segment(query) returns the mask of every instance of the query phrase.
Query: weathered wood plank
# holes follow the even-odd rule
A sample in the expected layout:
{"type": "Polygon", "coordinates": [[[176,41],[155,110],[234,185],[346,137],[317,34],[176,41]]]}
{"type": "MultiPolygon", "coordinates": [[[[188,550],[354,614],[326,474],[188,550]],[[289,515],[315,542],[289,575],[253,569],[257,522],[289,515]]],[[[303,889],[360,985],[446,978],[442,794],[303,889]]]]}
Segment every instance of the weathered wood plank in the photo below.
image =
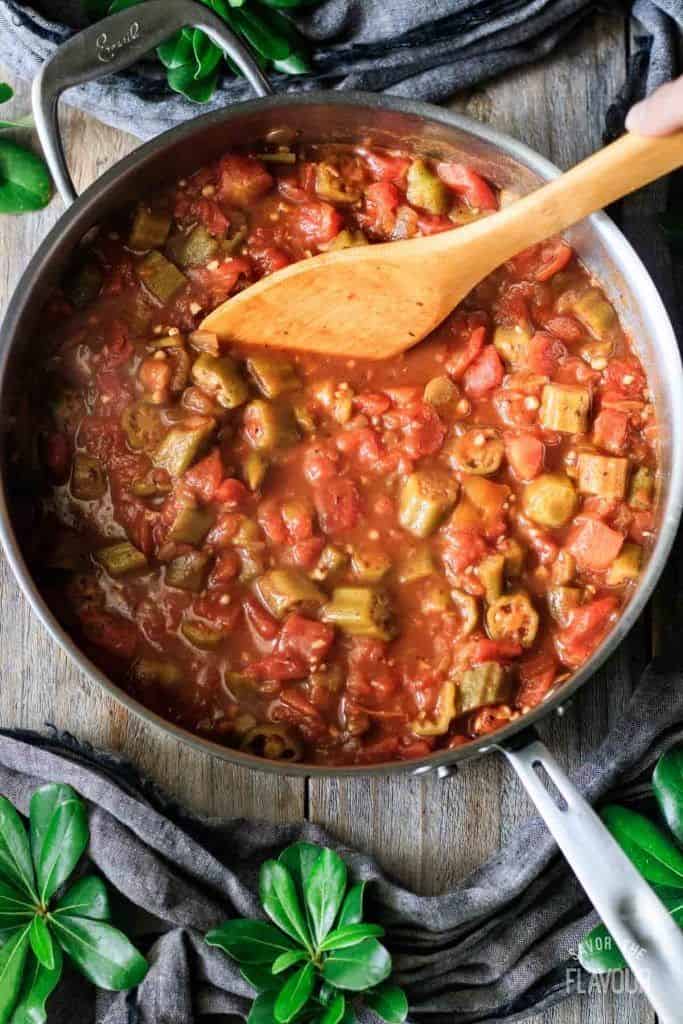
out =
{"type": "MultiPolygon", "coordinates": [[[[216,815],[247,815],[285,821],[304,816],[304,782],[239,770],[193,750],[138,719],[83,676],[51,640],[22,597],[4,558],[0,567],[0,725],[42,729],[46,721],[96,745],[124,752],[137,766],[194,809],[216,815]]],[[[138,144],[132,136],[117,132],[70,108],[63,115],[66,145],[77,186],[80,190],[138,144]]],[[[47,210],[35,215],[2,219],[0,255],[0,308],[4,306],[31,254],[62,212],[62,203],[56,196],[47,210]]],[[[28,90],[25,84],[16,83],[15,111],[24,113],[28,107],[28,90]]]]}

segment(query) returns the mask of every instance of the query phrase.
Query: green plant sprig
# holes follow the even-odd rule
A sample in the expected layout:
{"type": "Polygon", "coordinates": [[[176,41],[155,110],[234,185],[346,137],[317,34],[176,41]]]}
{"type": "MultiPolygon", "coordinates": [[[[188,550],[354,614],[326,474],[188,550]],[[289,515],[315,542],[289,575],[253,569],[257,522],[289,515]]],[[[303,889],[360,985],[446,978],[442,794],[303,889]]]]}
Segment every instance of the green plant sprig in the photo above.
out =
{"type": "MultiPolygon", "coordinates": [[[[683,929],[683,798],[683,748],[676,748],[664,754],[657,763],[652,780],[654,796],[671,835],[645,816],[619,805],[610,805],[604,808],[601,815],[607,827],[639,872],[657,893],[678,925],[683,929]]],[[[605,926],[600,924],[584,937],[579,945],[578,959],[586,971],[597,974],[625,968],[627,964],[615,941],[605,926]]]]}
{"type": "Polygon", "coordinates": [[[227,921],[205,935],[208,944],[219,948],[240,964],[242,975],[257,992],[248,1019],[248,1024],[299,1024],[354,1024],[355,1016],[346,993],[361,996],[366,1005],[389,1024],[402,1024],[409,1010],[404,990],[388,982],[392,968],[391,955],[378,939],[385,933],[380,926],[362,922],[364,882],[349,886],[344,860],[330,849],[301,841],[285,849],[277,860],[267,860],[260,869],[259,892],[263,909],[271,921],[238,919],[227,921]]]}
{"type": "MultiPolygon", "coordinates": [[[[200,0],[245,41],[262,67],[289,75],[304,74],[310,70],[305,43],[293,24],[281,11],[311,6],[319,0],[200,0]]],[[[166,70],[168,84],[172,90],[197,103],[207,102],[214,93],[221,70],[227,67],[233,74],[241,74],[230,59],[200,29],[184,28],[156,49],[157,57],[166,70]]],[[[92,21],[144,2],[144,0],[83,0],[86,13],[92,21]]]]}
{"type": "MultiPolygon", "coordinates": [[[[43,160],[26,148],[8,139],[0,138],[0,213],[14,214],[37,210],[46,206],[52,196],[52,185],[48,170],[43,160]]],[[[32,125],[32,118],[26,117],[18,120],[0,119],[0,131],[26,129],[32,125]]],[[[14,94],[12,88],[6,83],[0,82],[0,104],[7,102],[14,94]]]]}
{"type": "Polygon", "coordinates": [[[106,886],[100,877],[89,875],[67,884],[89,843],[89,830],[84,802],[69,785],[49,784],[37,789],[31,798],[29,834],[11,802],[0,796],[0,1024],[43,1024],[46,1020],[46,1002],[60,981],[64,953],[87,979],[99,988],[123,991],[140,983],[149,968],[146,960],[121,931],[109,924],[111,915],[106,886]]]}

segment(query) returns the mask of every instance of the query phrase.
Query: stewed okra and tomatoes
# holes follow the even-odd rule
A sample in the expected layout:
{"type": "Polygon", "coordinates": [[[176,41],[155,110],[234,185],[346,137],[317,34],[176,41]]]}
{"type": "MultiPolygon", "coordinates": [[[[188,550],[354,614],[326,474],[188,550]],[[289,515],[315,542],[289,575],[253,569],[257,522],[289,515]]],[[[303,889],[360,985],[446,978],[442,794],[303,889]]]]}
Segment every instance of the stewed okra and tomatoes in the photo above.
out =
{"type": "Polygon", "coordinates": [[[50,605],[92,659],[125,689],[162,716],[214,740],[269,758],[325,764],[359,764],[418,758],[496,730],[534,706],[588,658],[614,624],[636,583],[653,536],[656,426],[645,374],[607,298],[561,239],[526,250],[484,281],[437,331],[409,353],[380,363],[259,350],[240,351],[199,326],[208,311],[264,275],[316,253],[452,229],[511,200],[467,166],[367,148],[266,146],[227,155],[124,212],[83,245],[45,311],[37,345],[48,390],[38,436],[46,485],[39,528],[30,527],[33,563],[50,605]]]}

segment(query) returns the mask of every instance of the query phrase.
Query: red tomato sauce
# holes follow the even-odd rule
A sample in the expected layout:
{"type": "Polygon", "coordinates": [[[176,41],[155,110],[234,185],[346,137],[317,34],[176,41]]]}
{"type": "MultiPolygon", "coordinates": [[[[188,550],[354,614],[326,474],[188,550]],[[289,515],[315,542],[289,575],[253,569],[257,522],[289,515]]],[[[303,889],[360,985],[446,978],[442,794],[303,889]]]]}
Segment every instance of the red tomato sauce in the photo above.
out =
{"type": "Polygon", "coordinates": [[[656,425],[645,374],[604,293],[561,239],[533,247],[495,271],[427,340],[401,357],[378,363],[230,349],[198,326],[214,306],[266,274],[321,251],[449,229],[497,209],[502,196],[470,166],[416,159],[405,153],[323,146],[227,155],[120,214],[83,247],[47,307],[37,347],[46,392],[31,413],[45,488],[39,519],[15,512],[34,571],[53,610],[95,662],[147,707],[203,736],[262,755],[321,764],[359,764],[415,758],[493,731],[535,706],[587,659],[611,629],[633,590],[653,539],[656,425]]]}

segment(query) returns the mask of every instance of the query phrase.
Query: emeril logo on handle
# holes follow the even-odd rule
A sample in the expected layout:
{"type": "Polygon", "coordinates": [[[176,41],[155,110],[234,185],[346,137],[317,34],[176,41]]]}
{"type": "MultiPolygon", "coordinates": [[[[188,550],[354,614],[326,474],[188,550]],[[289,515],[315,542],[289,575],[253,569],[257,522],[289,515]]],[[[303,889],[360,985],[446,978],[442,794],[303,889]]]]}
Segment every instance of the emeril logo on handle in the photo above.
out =
{"type": "Polygon", "coordinates": [[[113,60],[117,52],[136,40],[140,34],[140,25],[138,21],[134,21],[120,38],[114,42],[110,42],[107,33],[103,32],[97,37],[96,42],[97,55],[100,62],[107,63],[113,60]]]}

